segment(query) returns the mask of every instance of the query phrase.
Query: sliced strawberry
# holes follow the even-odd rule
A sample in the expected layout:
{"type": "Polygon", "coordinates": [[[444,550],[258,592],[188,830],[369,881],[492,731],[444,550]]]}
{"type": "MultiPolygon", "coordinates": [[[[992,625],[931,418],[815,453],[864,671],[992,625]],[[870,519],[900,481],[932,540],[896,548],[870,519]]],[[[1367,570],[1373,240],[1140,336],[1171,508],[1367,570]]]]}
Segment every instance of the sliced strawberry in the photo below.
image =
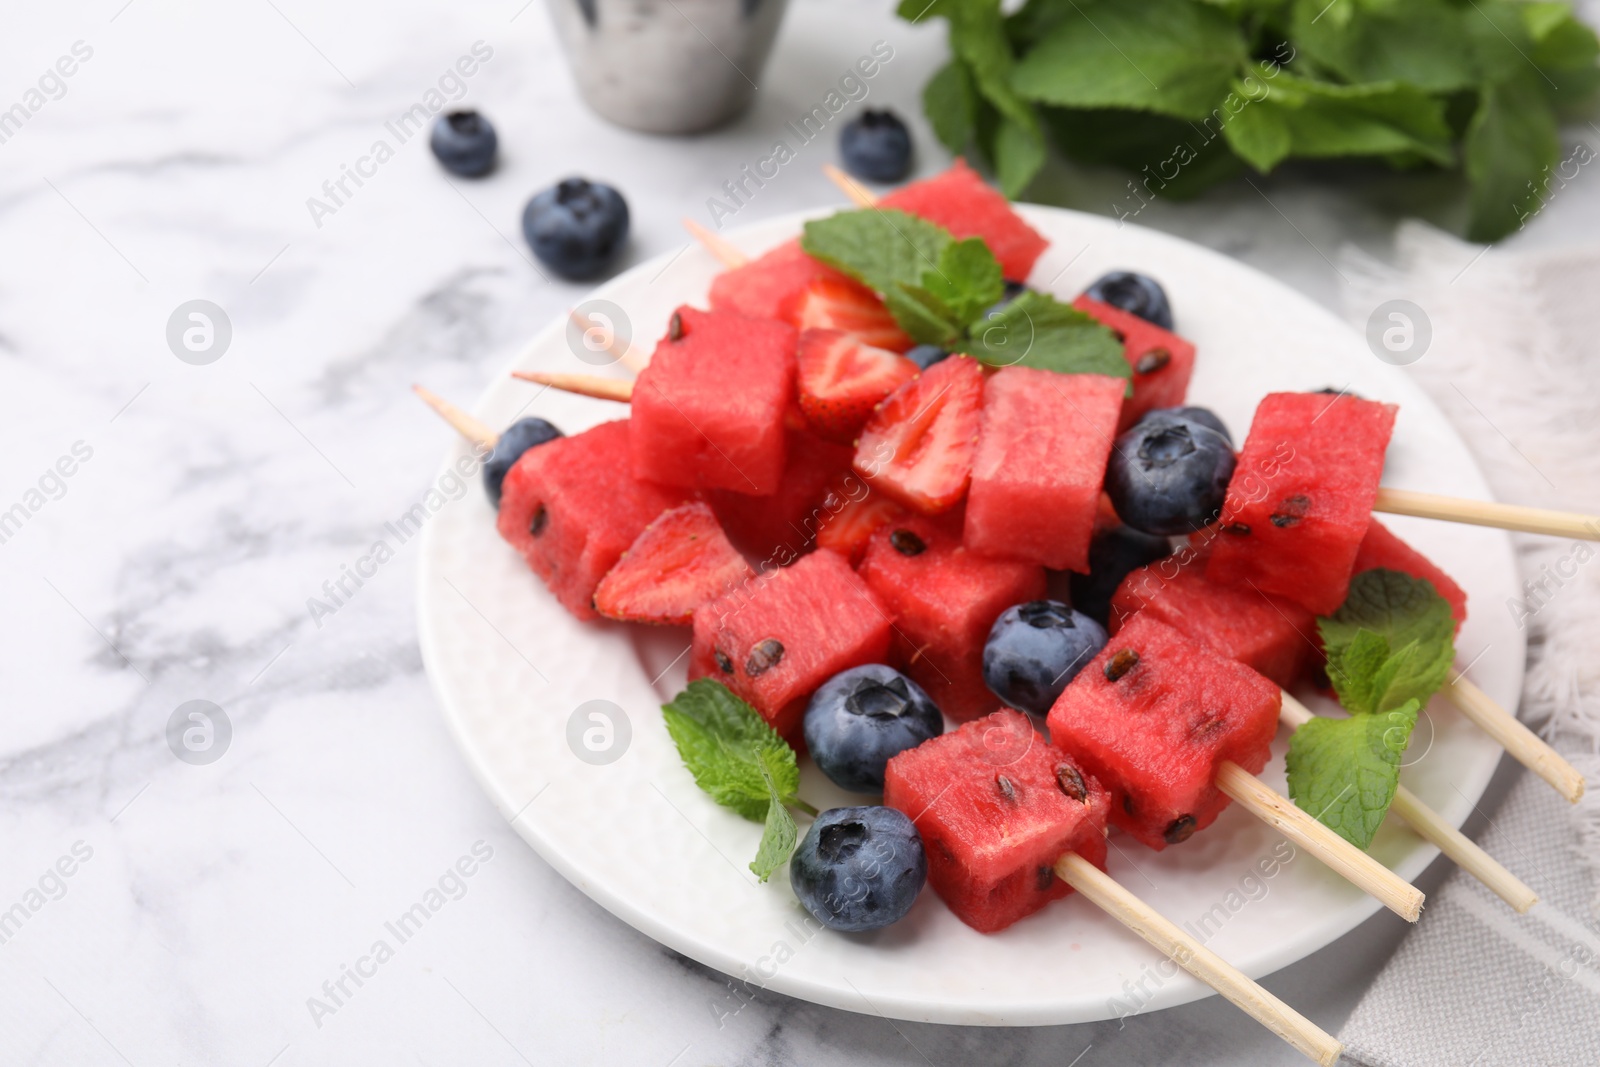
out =
{"type": "Polygon", "coordinates": [[[601,615],[614,619],[664,625],[690,625],[695,608],[726,593],[733,586],[754,576],[744,557],[733,548],[707,503],[696,502],[668,510],[646,527],[615,566],[603,577],[594,595],[594,606],[601,615]]]}
{"type": "Polygon", "coordinates": [[[883,401],[862,431],[854,461],[855,469],[868,478],[871,485],[924,515],[945,511],[960,501],[968,488],[979,427],[984,385],[983,370],[971,356],[952,356],[936,364],[883,401]]]}
{"type": "Polygon", "coordinates": [[[902,506],[882,493],[869,493],[859,499],[848,499],[842,508],[825,518],[817,536],[817,547],[831,549],[849,558],[853,565],[859,562],[873,533],[878,529],[905,516],[906,512],[902,506]]]}
{"type": "Polygon", "coordinates": [[[787,320],[799,329],[836,329],[852,334],[866,344],[903,353],[914,343],[903,332],[881,300],[870,290],[852,281],[824,278],[812,282],[799,297],[787,320]]]}
{"type": "Polygon", "coordinates": [[[853,335],[836,329],[807,329],[800,334],[797,353],[799,403],[813,431],[834,441],[853,442],[879,402],[919,374],[917,366],[907,358],[889,350],[866,344],[853,335]]]}

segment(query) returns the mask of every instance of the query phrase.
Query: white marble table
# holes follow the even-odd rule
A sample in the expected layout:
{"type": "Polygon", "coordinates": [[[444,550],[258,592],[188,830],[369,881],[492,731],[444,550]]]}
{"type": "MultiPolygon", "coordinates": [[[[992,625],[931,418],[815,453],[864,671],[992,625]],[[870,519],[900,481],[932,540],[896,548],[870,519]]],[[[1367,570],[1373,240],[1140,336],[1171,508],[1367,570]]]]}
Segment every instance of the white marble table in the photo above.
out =
{"type": "MultiPolygon", "coordinates": [[[[412,621],[415,544],[402,548],[330,616],[314,620],[307,608],[428,485],[448,433],[406,390],[413,380],[466,400],[521,340],[572,304],[582,288],[540,280],[516,225],[528,194],[574,171],[615,182],[632,201],[634,262],[684,245],[678,217],[693,213],[878,38],[896,49],[868,98],[909,115],[942,50],[942,29],[908,29],[880,2],[797,0],[752,111],[730,129],[684,142],[636,135],[600,124],[579,105],[541,5],[246,0],[226,5],[100,0],[76,5],[14,5],[0,40],[1,109],[21,100],[33,114],[0,130],[0,597],[4,601],[0,751],[0,1062],[8,1064],[759,1064],[816,1063],[1221,1064],[1298,1062],[1264,1032],[1216,1000],[1117,1025],[998,1031],[895,1024],[766,995],[742,1006],[723,979],[662,949],[592,904],[527,849],[480,793],[446,735],[420,664],[412,621]],[[480,40],[493,50],[465,87],[501,128],[504,163],[489,181],[449,185],[418,137],[400,145],[386,128],[480,40]],[[181,363],[166,344],[168,316],[193,298],[217,303],[233,326],[227,353],[207,366],[181,363]],[[458,895],[358,985],[346,976],[395,918],[474,852],[458,895]],[[197,698],[222,706],[233,730],[225,755],[206,766],[176,760],[165,735],[175,708],[197,698]],[[382,137],[396,149],[328,213],[307,209],[382,137]],[[36,109],[25,92],[63,56],[72,76],[46,80],[36,109]]],[[[1379,182],[1339,194],[1292,177],[1220,191],[1201,210],[1152,207],[1139,219],[1230,252],[1334,303],[1340,241],[1382,246],[1400,206],[1429,199],[1379,182]]],[[[1383,914],[1340,943],[1266,983],[1325,1026],[1335,1029],[1403,931],[1383,914]]],[[[833,155],[832,138],[811,145],[735,217],[748,221],[836,199],[816,167],[833,155]]],[[[1600,234],[1600,194],[1579,181],[1519,241],[1577,241],[1600,234]]],[[[1123,179],[1093,174],[1062,190],[1063,203],[1106,212],[1123,179]]],[[[944,163],[919,117],[924,171],[944,163]]]]}

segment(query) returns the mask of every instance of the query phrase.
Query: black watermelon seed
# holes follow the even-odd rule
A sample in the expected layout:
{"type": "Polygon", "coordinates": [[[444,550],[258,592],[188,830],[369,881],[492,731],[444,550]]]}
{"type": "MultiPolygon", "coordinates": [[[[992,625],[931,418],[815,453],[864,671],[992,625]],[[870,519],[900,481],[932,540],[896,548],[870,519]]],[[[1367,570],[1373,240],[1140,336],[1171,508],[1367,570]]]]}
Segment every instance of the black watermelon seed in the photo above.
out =
{"type": "Polygon", "coordinates": [[[750,652],[745,665],[745,672],[751,677],[755,677],[777,665],[784,655],[784,646],[777,639],[769,638],[756,644],[750,652]]]}
{"type": "Polygon", "coordinates": [[[1309,510],[1310,504],[1309,498],[1302,494],[1296,494],[1280,501],[1276,511],[1270,516],[1271,523],[1277,528],[1286,528],[1295,524],[1305,517],[1309,510]]]}
{"type": "Polygon", "coordinates": [[[1085,802],[1087,797],[1086,785],[1079,771],[1069,763],[1061,763],[1056,769],[1056,779],[1061,790],[1070,799],[1080,802],[1085,802]]]}
{"type": "Polygon", "coordinates": [[[1136,817],[1136,812],[1134,803],[1131,794],[1124,794],[1122,800],[1122,806],[1126,814],[1131,818],[1136,817]]]}
{"type": "Polygon", "coordinates": [[[1130,648],[1124,648],[1115,653],[1106,663],[1104,669],[1104,674],[1107,680],[1114,682],[1120,679],[1139,663],[1140,658],[1138,652],[1130,648]]]}
{"type": "Polygon", "coordinates": [[[679,341],[684,335],[684,328],[680,313],[674,312],[669,321],[668,338],[671,341],[679,341]]]}
{"type": "Polygon", "coordinates": [[[531,517],[529,525],[529,532],[531,536],[537,537],[541,535],[547,526],[548,522],[548,512],[545,505],[541,503],[536,508],[531,517]]]}
{"type": "Polygon", "coordinates": [[[1015,802],[1016,798],[1015,788],[1012,782],[1004,775],[996,775],[996,784],[1000,792],[1010,801],[1015,802]]]}
{"type": "Polygon", "coordinates": [[[734,668],[731,660],[720,648],[714,648],[714,658],[720,670],[724,673],[732,673],[734,668]]]}
{"type": "Polygon", "coordinates": [[[1233,536],[1249,536],[1251,533],[1251,527],[1247,524],[1236,522],[1231,522],[1222,526],[1222,532],[1226,533],[1233,536]]]}
{"type": "Polygon", "coordinates": [[[1143,375],[1152,373],[1165,367],[1172,359],[1171,353],[1165,348],[1155,348],[1141,355],[1135,365],[1135,373],[1143,375]]]}
{"type": "Polygon", "coordinates": [[[902,555],[912,557],[922,554],[926,549],[926,544],[918,535],[909,530],[897,529],[890,534],[889,539],[891,546],[902,555]]]}
{"type": "Polygon", "coordinates": [[[1196,820],[1192,815],[1184,814],[1175,819],[1165,830],[1163,836],[1166,842],[1170,844],[1178,844],[1188,839],[1196,831],[1196,820]]]}
{"type": "Polygon", "coordinates": [[[1055,879],[1054,871],[1049,866],[1041,866],[1037,868],[1036,879],[1036,886],[1039,892],[1049,891],[1055,879]]]}

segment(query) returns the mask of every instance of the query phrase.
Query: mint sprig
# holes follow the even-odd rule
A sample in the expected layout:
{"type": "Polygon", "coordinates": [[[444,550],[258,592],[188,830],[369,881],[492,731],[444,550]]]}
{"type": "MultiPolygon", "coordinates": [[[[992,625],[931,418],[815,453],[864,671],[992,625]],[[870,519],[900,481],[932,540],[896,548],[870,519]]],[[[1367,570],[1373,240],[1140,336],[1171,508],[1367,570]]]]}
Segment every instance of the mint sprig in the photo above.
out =
{"type": "Polygon", "coordinates": [[[1116,334],[1090,316],[1039,291],[1029,290],[993,312],[1005,292],[1001,265],[984,242],[974,238],[958,240],[944,228],[896,209],[866,209],[844,212],[806,223],[801,245],[808,254],[840,270],[878,292],[902,329],[915,341],[966,353],[991,366],[1019,365],[1066,373],[1093,373],[1126,379],[1131,396],[1131,372],[1116,334]]]}
{"type": "Polygon", "coordinates": [[[1466,232],[1472,240],[1495,241],[1517,229],[1575,175],[1593,154],[1565,153],[1556,133],[1560,116],[1583,117],[1580,107],[1600,86],[1600,40],[1565,1],[1524,0],[1028,0],[1008,15],[999,0],[902,0],[898,13],[910,22],[947,21],[950,59],[924,88],[924,106],[936,134],[952,153],[975,153],[991,165],[1008,195],[1019,196],[1043,167],[1050,143],[1076,162],[1122,166],[1134,176],[1126,196],[1115,194],[1109,210],[1126,219],[1153,195],[1183,199],[1249,168],[1265,173],[1291,160],[1352,157],[1404,171],[1435,168],[1460,172],[1470,214],[1466,232]]]}
{"type": "Polygon", "coordinates": [[[1428,581],[1395,571],[1376,569],[1355,576],[1345,602],[1333,616],[1319,618],[1318,625],[1328,657],[1327,672],[1349,719],[1317,718],[1298,729],[1291,739],[1287,760],[1290,797],[1300,806],[1357,847],[1367,848],[1386,814],[1398,785],[1400,762],[1421,709],[1445,681],[1454,658],[1454,623],[1449,604],[1428,581]]]}
{"type": "Polygon", "coordinates": [[[699,678],[662,708],[667,729],[695,782],[719,804],[766,826],[751,869],[763,883],[787,860],[797,843],[797,827],[787,808],[792,805],[814,814],[814,810],[798,798],[799,774],[795,751],[751,707],[720,682],[699,678]]]}

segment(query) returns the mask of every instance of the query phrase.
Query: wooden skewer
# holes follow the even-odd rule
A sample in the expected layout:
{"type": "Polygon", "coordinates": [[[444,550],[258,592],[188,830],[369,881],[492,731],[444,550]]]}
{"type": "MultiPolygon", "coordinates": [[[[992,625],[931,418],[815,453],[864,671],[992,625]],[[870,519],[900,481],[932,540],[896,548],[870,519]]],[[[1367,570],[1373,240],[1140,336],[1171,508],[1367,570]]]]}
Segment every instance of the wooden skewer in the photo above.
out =
{"type": "Polygon", "coordinates": [[[1329,1067],[1337,1062],[1343,1047],[1337,1040],[1176,926],[1088,861],[1071,852],[1055,863],[1054,872],[1076,891],[1207,984],[1309,1058],[1329,1067]]]}
{"type": "Polygon", "coordinates": [[[857,182],[842,170],[831,163],[826,163],[821,166],[824,174],[850,199],[859,207],[871,207],[877,205],[878,197],[874,193],[857,182]]]}
{"type": "Polygon", "coordinates": [[[634,385],[632,381],[601,377],[593,375],[535,371],[513,371],[512,377],[583,396],[626,403],[631,400],[634,385]]]}
{"type": "Polygon", "coordinates": [[[1380,488],[1374,507],[1375,511],[1582,540],[1600,540],[1600,517],[1493,502],[1456,498],[1407,490],[1380,488]]]}
{"type": "Polygon", "coordinates": [[[469,414],[419,384],[413,384],[413,391],[448,423],[470,442],[492,450],[498,439],[498,434],[469,414]]]}
{"type": "Polygon", "coordinates": [[[570,314],[572,321],[587,334],[598,329],[608,339],[604,348],[615,356],[623,365],[637,375],[649,361],[649,356],[629,344],[619,352],[615,334],[581,311],[574,309],[570,314]]]}
{"type": "Polygon", "coordinates": [[[684,217],[681,222],[690,235],[727,268],[734,269],[746,264],[750,260],[743,252],[690,217],[684,217]]]}
{"type": "MultiPolygon", "coordinates": [[[[1425,839],[1437,847],[1463,870],[1475,877],[1519,913],[1526,913],[1538,900],[1538,895],[1475,843],[1464,835],[1402,784],[1398,786],[1390,808],[1392,812],[1425,839]]],[[[1284,691],[1280,720],[1293,731],[1313,719],[1313,713],[1288,693],[1284,691]]]]}
{"type": "Polygon", "coordinates": [[[1333,870],[1376,898],[1392,911],[1411,922],[1419,920],[1424,894],[1338,835],[1234,762],[1226,760],[1219,765],[1215,784],[1225,794],[1315,856],[1333,870]]]}
{"type": "Polygon", "coordinates": [[[1552,786],[1569,802],[1576,803],[1585,793],[1585,779],[1579,771],[1512,714],[1497,703],[1462,674],[1458,673],[1443,686],[1442,692],[1462,713],[1496,741],[1512,756],[1552,786]]]}

